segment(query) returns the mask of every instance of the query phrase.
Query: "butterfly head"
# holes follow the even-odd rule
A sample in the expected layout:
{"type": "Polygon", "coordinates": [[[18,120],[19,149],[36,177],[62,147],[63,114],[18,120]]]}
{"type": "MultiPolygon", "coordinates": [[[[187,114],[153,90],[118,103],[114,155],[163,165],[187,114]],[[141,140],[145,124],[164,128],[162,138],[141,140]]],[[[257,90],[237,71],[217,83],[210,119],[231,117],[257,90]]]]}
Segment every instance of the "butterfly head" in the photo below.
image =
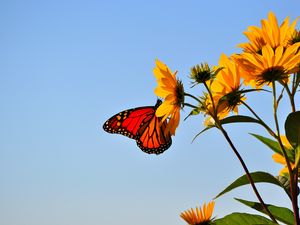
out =
{"type": "Polygon", "coordinates": [[[157,101],[155,105],[156,110],[162,103],[162,100],[158,99],[157,100],[157,101]]]}

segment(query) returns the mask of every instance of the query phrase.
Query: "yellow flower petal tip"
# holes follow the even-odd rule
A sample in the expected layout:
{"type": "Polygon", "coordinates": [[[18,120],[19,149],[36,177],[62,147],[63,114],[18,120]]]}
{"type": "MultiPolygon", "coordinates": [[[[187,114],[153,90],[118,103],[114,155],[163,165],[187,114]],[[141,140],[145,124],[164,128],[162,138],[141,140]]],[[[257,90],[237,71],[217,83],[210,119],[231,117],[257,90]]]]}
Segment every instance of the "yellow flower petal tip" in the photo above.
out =
{"type": "Polygon", "coordinates": [[[215,204],[214,201],[212,201],[207,204],[203,204],[202,207],[197,207],[194,209],[192,208],[181,213],[180,216],[183,219],[190,225],[207,225],[213,222],[212,216],[215,204]]]}
{"type": "Polygon", "coordinates": [[[283,22],[279,25],[276,17],[273,12],[269,12],[268,19],[261,20],[261,27],[256,26],[252,26],[248,27],[248,30],[244,32],[245,36],[248,38],[249,42],[237,45],[242,48],[244,52],[253,53],[260,53],[263,46],[268,44],[274,49],[281,45],[281,46],[286,47],[290,45],[292,38],[293,40],[293,35],[295,31],[295,27],[298,20],[298,17],[289,25],[289,17],[286,17],[283,22]]]}

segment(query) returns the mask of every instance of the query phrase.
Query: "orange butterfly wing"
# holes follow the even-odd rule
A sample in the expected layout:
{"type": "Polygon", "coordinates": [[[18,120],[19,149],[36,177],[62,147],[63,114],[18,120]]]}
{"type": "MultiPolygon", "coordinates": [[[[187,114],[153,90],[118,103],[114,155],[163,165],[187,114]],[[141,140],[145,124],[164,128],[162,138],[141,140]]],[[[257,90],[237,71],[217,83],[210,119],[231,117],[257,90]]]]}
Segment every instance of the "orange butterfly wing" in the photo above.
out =
{"type": "Polygon", "coordinates": [[[167,123],[165,120],[162,124],[161,122],[161,118],[159,118],[155,116],[153,116],[150,121],[144,124],[142,124],[138,132],[137,146],[145,152],[151,154],[161,154],[171,146],[172,142],[170,134],[165,135],[165,131],[167,123]]]}
{"type": "Polygon", "coordinates": [[[103,128],[106,131],[110,133],[116,133],[124,135],[130,137],[128,138],[136,139],[138,130],[140,126],[144,120],[149,120],[149,118],[152,118],[155,113],[155,108],[151,106],[147,107],[142,107],[131,109],[126,110],[119,113],[115,115],[109,119],[104,123],[103,128]]]}
{"type": "Polygon", "coordinates": [[[155,116],[156,110],[161,103],[159,99],[155,106],[150,106],[140,107],[123,111],[115,115],[106,121],[103,126],[104,130],[110,133],[116,133],[124,135],[130,138],[135,139],[139,148],[145,152],[151,154],[159,154],[165,151],[171,146],[172,142],[170,134],[165,135],[166,124],[167,126],[167,121],[161,122],[161,118],[155,116]]]}

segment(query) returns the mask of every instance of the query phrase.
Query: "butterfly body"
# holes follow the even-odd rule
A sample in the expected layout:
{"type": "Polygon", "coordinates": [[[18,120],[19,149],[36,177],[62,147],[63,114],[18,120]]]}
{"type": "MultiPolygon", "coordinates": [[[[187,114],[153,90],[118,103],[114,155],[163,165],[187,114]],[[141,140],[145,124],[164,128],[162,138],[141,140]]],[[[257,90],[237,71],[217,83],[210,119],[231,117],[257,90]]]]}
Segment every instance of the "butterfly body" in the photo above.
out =
{"type": "Polygon", "coordinates": [[[121,134],[130,138],[135,139],[139,148],[143,151],[149,154],[160,154],[166,150],[171,146],[172,142],[169,132],[165,132],[167,124],[167,121],[162,122],[160,117],[156,117],[155,113],[157,108],[161,104],[161,100],[157,100],[156,106],[149,106],[139,107],[122,111],[117,114],[113,116],[104,123],[103,128],[106,132],[121,134]]]}

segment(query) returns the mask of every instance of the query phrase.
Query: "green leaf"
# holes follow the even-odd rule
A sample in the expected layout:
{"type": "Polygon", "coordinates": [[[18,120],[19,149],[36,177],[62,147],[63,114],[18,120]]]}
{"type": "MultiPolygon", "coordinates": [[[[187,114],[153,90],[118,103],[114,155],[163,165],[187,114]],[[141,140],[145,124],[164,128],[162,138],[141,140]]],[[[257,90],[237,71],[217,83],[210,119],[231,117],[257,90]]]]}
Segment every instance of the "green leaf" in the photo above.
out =
{"type": "MultiPolygon", "coordinates": [[[[243,122],[260,123],[259,121],[251,117],[247,116],[239,115],[234,115],[236,116],[231,116],[227,117],[224,119],[220,120],[220,121],[222,125],[225,124],[234,123],[243,122]]],[[[192,142],[201,134],[210,129],[215,127],[217,127],[212,125],[207,127],[201,131],[194,137],[192,142]]]]}
{"type": "Polygon", "coordinates": [[[292,146],[295,148],[300,145],[300,111],[298,111],[289,114],[285,122],[285,128],[286,136],[292,146]]]}
{"type": "Polygon", "coordinates": [[[285,122],[285,128],[286,136],[292,146],[294,147],[295,151],[295,165],[298,166],[300,158],[300,111],[296,111],[298,112],[293,112],[289,114],[285,122]]]}
{"type": "Polygon", "coordinates": [[[207,127],[201,131],[197,134],[195,136],[192,140],[192,142],[201,134],[210,129],[216,126],[209,126],[207,127]]]}
{"type": "MultiPolygon", "coordinates": [[[[279,181],[272,175],[268,173],[259,171],[257,172],[250,173],[254,183],[263,183],[261,182],[273,184],[283,188],[283,187],[279,181]]],[[[244,175],[240,177],[231,184],[215,197],[216,198],[217,198],[226,193],[236,188],[250,183],[247,177],[247,175],[244,175]]]]}
{"type": "Polygon", "coordinates": [[[280,146],[278,142],[273,140],[256,134],[251,133],[249,134],[253,136],[266,145],[272,150],[276,153],[281,154],[282,154],[282,152],[280,146]]]}
{"type": "Polygon", "coordinates": [[[261,224],[259,225],[266,224],[274,224],[272,221],[262,216],[258,215],[249,214],[243,213],[233,213],[231,214],[226,216],[222,218],[216,220],[211,224],[218,225],[250,225],[261,224]]]}
{"type": "Polygon", "coordinates": [[[238,92],[241,93],[245,93],[252,92],[261,91],[265,91],[270,93],[271,91],[264,89],[245,89],[247,90],[242,90],[238,92]]]}
{"type": "Polygon", "coordinates": [[[251,117],[247,116],[239,115],[233,115],[235,116],[230,116],[225,118],[221,120],[220,119],[221,124],[237,123],[241,122],[245,122],[256,123],[260,124],[260,121],[251,117]]]}
{"type": "MultiPolygon", "coordinates": [[[[294,215],[292,211],[290,209],[282,207],[275,206],[270,204],[266,204],[267,207],[276,220],[280,221],[288,225],[293,225],[294,223],[294,215]]],[[[264,209],[260,203],[256,202],[249,201],[241,199],[235,198],[238,201],[258,211],[267,215],[267,214],[264,210],[264,209]]]]}
{"type": "MultiPolygon", "coordinates": [[[[273,140],[256,134],[251,133],[249,133],[260,141],[267,146],[276,153],[281,154],[279,155],[283,155],[282,151],[281,150],[280,146],[278,142],[273,140]]],[[[290,161],[294,163],[294,152],[292,151],[287,151],[287,154],[290,161]]]]}

